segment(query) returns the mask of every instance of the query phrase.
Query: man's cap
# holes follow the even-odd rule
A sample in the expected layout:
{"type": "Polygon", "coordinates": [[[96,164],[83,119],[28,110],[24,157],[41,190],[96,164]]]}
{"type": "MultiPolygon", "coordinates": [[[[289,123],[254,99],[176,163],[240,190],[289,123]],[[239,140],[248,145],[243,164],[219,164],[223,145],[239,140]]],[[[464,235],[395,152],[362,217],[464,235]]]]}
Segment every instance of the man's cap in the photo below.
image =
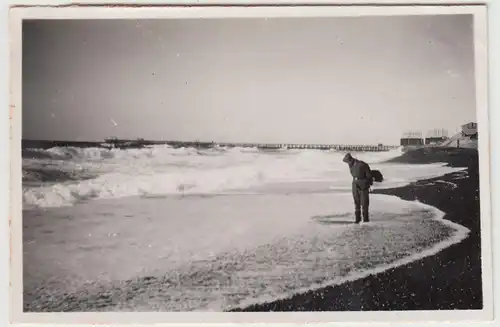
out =
{"type": "Polygon", "coordinates": [[[353,158],[350,153],[348,153],[344,156],[343,161],[344,162],[348,162],[352,160],[353,158]]]}

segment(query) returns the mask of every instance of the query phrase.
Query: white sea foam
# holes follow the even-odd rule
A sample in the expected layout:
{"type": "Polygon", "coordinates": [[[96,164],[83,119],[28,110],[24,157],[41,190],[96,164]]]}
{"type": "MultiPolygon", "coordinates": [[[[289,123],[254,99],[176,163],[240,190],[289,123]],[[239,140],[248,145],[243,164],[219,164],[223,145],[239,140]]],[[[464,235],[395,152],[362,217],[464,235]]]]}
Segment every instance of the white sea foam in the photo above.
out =
{"type": "MultiPolygon", "coordinates": [[[[273,152],[262,152],[256,149],[246,148],[195,150],[191,148],[182,148],[176,149],[166,146],[155,146],[147,148],[122,150],[118,149],[84,148],[55,148],[44,151],[53,157],[47,158],[23,159],[23,176],[26,182],[23,189],[23,200],[25,208],[36,207],[51,207],[64,206],[91,199],[104,199],[137,196],[180,194],[210,194],[244,189],[279,182],[320,181],[330,181],[332,189],[345,190],[350,189],[350,176],[339,152],[310,150],[284,150],[273,152]],[[48,181],[32,187],[29,179],[41,177],[39,171],[48,168],[65,172],[65,176],[71,176],[68,181],[48,181]],[[82,180],[75,180],[80,174],[82,180]]],[[[373,188],[384,188],[402,186],[420,179],[434,177],[462,169],[447,167],[443,164],[420,165],[387,164],[383,161],[400,154],[399,150],[392,151],[354,154],[359,158],[371,164],[372,169],[381,169],[386,180],[373,188]]]]}
{"type": "Polygon", "coordinates": [[[72,294],[81,301],[73,304],[76,310],[96,310],[85,296],[96,297],[87,281],[100,284],[95,292],[111,292],[115,301],[103,310],[219,311],[292,296],[298,293],[367,276],[432,254],[465,238],[468,232],[466,228],[442,219],[443,212],[421,203],[404,201],[394,196],[372,195],[372,224],[360,226],[351,225],[352,199],[349,194],[314,194],[282,195],[263,195],[240,195],[209,198],[188,197],[181,199],[134,199],[106,201],[96,201],[69,208],[55,208],[45,213],[42,227],[31,228],[41,223],[34,213],[27,213],[25,220],[24,248],[25,254],[25,288],[37,297],[27,300],[35,307],[54,308],[65,303],[65,294],[72,294]],[[130,281],[126,284],[114,285],[112,281],[130,281]],[[149,277],[147,285],[140,281],[142,277],[149,277]]]}
{"type": "Polygon", "coordinates": [[[459,243],[465,239],[471,231],[469,229],[459,224],[454,223],[448,220],[444,219],[445,213],[435,208],[416,201],[413,202],[417,204],[433,213],[433,220],[437,221],[453,229],[452,235],[434,244],[430,242],[428,248],[420,251],[415,251],[409,255],[401,259],[382,265],[377,265],[368,269],[354,270],[343,276],[338,276],[325,282],[311,285],[280,294],[276,294],[271,297],[267,296],[263,296],[251,299],[246,299],[231,309],[239,309],[258,304],[289,298],[294,295],[308,292],[309,291],[320,289],[327,286],[338,285],[353,281],[381,273],[394,268],[405,265],[410,263],[433,255],[452,245],[459,243]]]}

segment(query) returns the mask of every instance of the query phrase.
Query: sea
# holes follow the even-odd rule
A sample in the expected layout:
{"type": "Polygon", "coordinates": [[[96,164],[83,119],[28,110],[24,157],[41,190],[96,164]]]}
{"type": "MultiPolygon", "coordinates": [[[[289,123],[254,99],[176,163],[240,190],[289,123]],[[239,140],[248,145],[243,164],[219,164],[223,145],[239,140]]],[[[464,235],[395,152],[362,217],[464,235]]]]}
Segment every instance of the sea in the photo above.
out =
{"type": "MultiPolygon", "coordinates": [[[[351,178],[341,152],[322,150],[266,150],[254,148],[175,148],[165,144],[134,149],[58,146],[49,148],[26,146],[22,149],[23,253],[24,311],[224,311],[289,297],[295,294],[359,278],[395,267],[435,253],[464,239],[469,231],[464,227],[443,219],[444,212],[417,201],[410,202],[391,195],[371,194],[371,223],[354,225],[351,178]]],[[[457,178],[467,178],[466,168],[452,168],[443,163],[421,165],[389,163],[389,159],[401,155],[401,148],[385,152],[352,153],[384,174],[384,182],[374,184],[373,189],[400,187],[421,180],[456,172],[457,178]]]]}

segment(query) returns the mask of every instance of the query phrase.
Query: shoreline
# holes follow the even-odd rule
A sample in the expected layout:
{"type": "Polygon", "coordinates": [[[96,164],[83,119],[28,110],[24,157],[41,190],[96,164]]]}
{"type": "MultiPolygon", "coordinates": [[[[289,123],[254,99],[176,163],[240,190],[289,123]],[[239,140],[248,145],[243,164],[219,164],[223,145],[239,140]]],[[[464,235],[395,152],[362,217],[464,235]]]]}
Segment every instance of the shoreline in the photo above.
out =
{"type": "Polygon", "coordinates": [[[263,312],[270,311],[382,311],[405,310],[432,310],[483,309],[483,303],[481,265],[481,238],[479,194],[479,167],[477,150],[467,149],[444,148],[430,148],[407,152],[389,161],[404,163],[424,163],[445,162],[454,167],[466,167],[468,178],[463,178],[463,174],[451,173],[440,177],[424,180],[399,188],[374,190],[374,194],[394,195],[404,200],[412,201],[416,200],[445,212],[444,219],[469,229],[468,237],[459,242],[451,245],[432,255],[362,278],[295,295],[290,298],[252,305],[231,311],[263,312]]]}
{"type": "MultiPolygon", "coordinates": [[[[160,308],[167,311],[184,311],[175,304],[190,300],[181,301],[175,290],[182,286],[188,297],[194,291],[193,286],[178,284],[172,272],[180,272],[191,283],[203,285],[219,274],[235,276],[241,291],[233,294],[244,294],[253,287],[245,287],[242,279],[237,279],[238,273],[247,271],[246,266],[255,273],[245,276],[258,278],[260,286],[266,288],[265,292],[258,292],[253,296],[245,296],[238,301],[229,303],[220,307],[216,305],[195,309],[200,311],[211,310],[223,311],[232,308],[242,308],[246,305],[279,299],[285,299],[300,291],[305,292],[359,278],[413,261],[419,257],[433,254],[452,243],[459,241],[468,233],[467,229],[457,232],[457,225],[445,227],[442,220],[444,213],[433,207],[418,203],[407,203],[396,196],[376,195],[377,200],[374,207],[377,213],[373,218],[382,222],[366,228],[353,226],[346,218],[350,214],[340,215],[338,222],[329,228],[319,227],[324,242],[314,240],[310,242],[302,243],[304,232],[309,224],[315,231],[318,222],[304,221],[303,217],[311,217],[312,221],[317,213],[321,217],[329,217],[328,210],[331,206],[331,197],[328,193],[307,195],[297,194],[290,199],[290,195],[280,194],[269,196],[226,198],[200,200],[187,198],[183,201],[202,207],[196,211],[205,213],[208,217],[214,217],[210,212],[214,209],[218,212],[215,216],[220,216],[220,209],[226,201],[243,201],[236,206],[241,208],[246,202],[248,217],[239,220],[250,222],[248,225],[265,226],[266,218],[255,224],[255,217],[265,217],[262,213],[268,211],[281,212],[284,207],[295,206],[290,213],[282,216],[282,221],[288,225],[286,229],[292,228],[291,222],[298,222],[301,227],[296,234],[291,230],[283,235],[292,236],[275,243],[271,242],[273,250],[269,249],[265,240],[257,242],[260,246],[249,252],[235,249],[231,241],[226,242],[228,248],[233,250],[215,251],[221,254],[218,261],[205,256],[211,263],[207,266],[202,258],[190,260],[179,266],[163,265],[156,266],[157,259],[141,261],[136,254],[144,251],[144,247],[138,252],[129,247],[127,251],[119,244],[126,245],[130,239],[126,237],[120,242],[107,239],[106,235],[99,236],[92,227],[101,219],[95,214],[116,210],[120,207],[130,214],[130,208],[145,207],[144,199],[127,200],[128,206],[116,205],[115,201],[104,202],[87,208],[94,211],[89,212],[85,209],[84,223],[78,226],[83,236],[73,235],[68,246],[76,241],[79,246],[79,250],[65,253],[64,249],[56,252],[48,250],[47,244],[38,243],[34,245],[31,240],[50,237],[46,232],[51,228],[43,228],[38,235],[27,235],[25,246],[27,253],[39,253],[39,255],[31,255],[28,260],[32,264],[25,267],[25,311],[40,312],[88,311],[95,310],[108,312],[119,308],[123,310],[140,310],[147,311],[153,309],[147,305],[134,309],[127,304],[134,298],[140,299],[149,294],[151,289],[167,287],[163,296],[164,300],[155,310],[160,308]],[[120,263],[120,272],[105,279],[98,276],[100,270],[112,272],[116,267],[116,263],[109,264],[96,257],[92,260],[86,261],[85,266],[100,267],[93,272],[86,270],[85,276],[70,268],[79,262],[64,256],[78,257],[80,250],[93,249],[97,243],[103,245],[100,257],[117,258],[120,263]],[[271,281],[272,279],[258,273],[266,270],[266,261],[272,265],[282,265],[306,277],[323,276],[316,282],[304,284],[300,282],[293,284],[294,277],[290,278],[288,274],[282,274],[280,280],[271,281]],[[348,253],[357,246],[349,247],[348,244],[364,244],[352,238],[353,232],[370,240],[372,250],[363,255],[354,252],[352,257],[348,253]],[[45,267],[45,253],[51,252],[55,258],[63,259],[69,269],[59,275],[57,270],[45,267]],[[429,220],[421,222],[391,225],[384,216],[391,212],[403,220],[408,219],[408,214],[419,218],[427,216],[429,220]],[[407,237],[398,237],[404,243],[399,245],[393,241],[385,245],[381,242],[385,229],[386,233],[402,232],[407,237]],[[328,256],[328,249],[332,242],[337,244],[341,255],[328,256]],[[129,269],[137,266],[148,267],[149,272],[134,272],[129,269]],[[416,231],[422,238],[413,236],[414,234],[397,227],[402,225],[416,231]],[[317,256],[330,260],[322,260],[323,264],[314,268],[317,256]],[[280,293],[284,289],[278,285],[296,285],[280,293]],[[333,271],[339,272],[338,277],[333,280],[330,278],[333,271]],[[270,257],[257,255],[261,251],[269,252],[270,257]],[[302,201],[315,204],[304,209],[302,201]],[[96,281],[90,284],[85,283],[75,288],[83,280],[96,281]],[[284,255],[283,249],[291,249],[288,255],[284,255]],[[414,243],[414,246],[403,246],[407,242],[414,243]],[[389,249],[396,251],[381,255],[389,249]],[[272,252],[275,258],[282,258],[282,260],[272,260],[272,252]],[[92,238],[85,237],[88,233],[92,233],[92,238]],[[430,245],[422,247],[421,241],[430,245]],[[197,275],[192,275],[193,271],[190,267],[195,269],[197,275]],[[57,277],[57,281],[50,281],[52,277],[57,277]],[[347,268],[345,260],[351,262],[347,268]],[[68,280],[65,276],[74,276],[68,280]],[[269,207],[271,202],[275,209],[269,207]],[[345,227],[351,231],[346,233],[345,227]],[[312,251],[310,244],[316,249],[312,251]],[[261,267],[256,269],[255,263],[261,267]],[[303,256],[306,252],[312,254],[303,256]],[[213,265],[220,267],[212,269],[213,265]],[[420,232],[425,228],[427,232],[420,232]],[[273,289],[279,292],[268,291],[273,289]],[[406,250],[401,250],[402,245],[406,250]],[[341,271],[351,272],[346,274],[341,271]],[[78,241],[73,239],[79,237],[78,241]]],[[[166,253],[158,245],[165,245],[158,235],[166,236],[162,228],[154,227],[160,233],[155,233],[151,230],[144,230],[142,234],[129,234],[135,241],[144,240],[144,236],[148,236],[151,247],[147,252],[153,259],[158,254],[166,253]]],[[[175,207],[187,207],[176,199],[151,199],[148,207],[157,212],[164,212],[167,207],[173,212],[180,213],[175,207]],[[164,205],[159,207],[153,203],[164,205]]],[[[65,217],[71,217],[72,208],[68,208],[51,213],[52,219],[65,221],[68,228],[73,223],[65,217]]],[[[220,300],[225,298],[223,289],[216,288],[212,290],[206,289],[200,292],[207,293],[197,299],[207,299],[210,303],[211,292],[220,293],[220,300]]],[[[345,193],[338,199],[338,204],[346,203],[344,212],[348,212],[350,195],[345,193]]],[[[131,228],[117,229],[108,229],[112,226],[100,224],[99,229],[112,231],[121,235],[131,228]]],[[[262,229],[260,233],[249,233],[251,240],[257,235],[261,238],[266,232],[262,229]]],[[[194,246],[193,252],[203,254],[204,247],[194,246]]],[[[154,222],[163,218],[161,214],[152,220],[150,226],[159,226],[154,222]]],[[[306,239],[315,239],[316,233],[305,233],[311,237],[306,239]]],[[[40,218],[35,217],[31,221],[36,224],[40,223],[40,218]]],[[[201,226],[201,230],[207,231],[211,235],[210,229],[201,226]]],[[[180,226],[177,233],[182,233],[184,227],[180,226]]],[[[50,226],[49,220],[42,225],[50,226]]],[[[141,215],[151,215],[146,212],[141,212],[141,215]]],[[[174,230],[167,225],[165,230],[174,230]]],[[[150,300],[159,300],[154,295],[150,300]]],[[[203,244],[210,246],[210,241],[203,244]]],[[[176,241],[170,244],[181,244],[176,241]]],[[[230,227],[228,231],[234,230],[230,227]]],[[[130,224],[124,221],[125,225],[130,224]]]]}
{"type": "MultiPolygon", "coordinates": [[[[298,289],[281,297],[275,297],[245,301],[226,309],[233,311],[338,311],[442,309],[465,309],[482,308],[481,277],[477,285],[477,276],[481,276],[480,247],[480,243],[478,182],[478,170],[477,153],[453,149],[442,149],[431,152],[427,150],[419,154],[414,152],[389,160],[389,162],[418,163],[448,162],[449,166],[464,168],[443,176],[419,181],[397,188],[376,189],[373,193],[383,197],[391,197],[396,201],[418,201],[439,214],[433,219],[457,231],[452,236],[437,243],[433,247],[417,250],[415,254],[376,268],[349,274],[343,278],[316,285],[312,288],[298,289]],[[447,253],[458,246],[460,248],[443,257],[443,253],[447,253]],[[464,201],[473,198],[477,201],[464,201]],[[388,289],[392,291],[386,295],[388,289]],[[454,299],[460,303],[453,303],[454,299]],[[434,306],[424,307],[429,304],[434,306]]],[[[381,206],[384,202],[374,196],[374,208],[379,206],[378,211],[385,212],[388,208],[381,206]]],[[[331,203],[331,194],[325,193],[325,204],[328,208],[331,203]]],[[[363,241],[358,238],[351,240],[363,247],[363,241]]],[[[111,299],[103,298],[103,304],[109,304],[111,299]]],[[[403,205],[403,210],[408,210],[412,204],[403,205]]],[[[350,196],[346,196],[346,203],[350,202],[350,196]]],[[[64,217],[64,209],[59,213],[64,217]]],[[[327,281],[330,273],[326,272],[327,281]]],[[[150,282],[151,277],[144,277],[150,282]]],[[[411,231],[408,237],[413,237],[411,231]]],[[[31,311],[28,304],[27,311],[31,311]]],[[[433,234],[433,229],[428,231],[433,234]]]]}

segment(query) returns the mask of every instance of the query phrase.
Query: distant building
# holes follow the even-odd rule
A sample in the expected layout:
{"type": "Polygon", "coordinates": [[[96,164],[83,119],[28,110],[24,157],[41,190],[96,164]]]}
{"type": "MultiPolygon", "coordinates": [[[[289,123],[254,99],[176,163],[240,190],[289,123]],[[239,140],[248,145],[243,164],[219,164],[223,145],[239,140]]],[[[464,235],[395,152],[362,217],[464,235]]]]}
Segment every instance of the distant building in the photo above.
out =
{"type": "Polygon", "coordinates": [[[471,122],[461,126],[461,132],[463,136],[473,138],[471,139],[477,138],[478,133],[477,128],[477,123],[473,122],[471,122]]]}
{"type": "Polygon", "coordinates": [[[421,138],[401,138],[400,143],[401,146],[419,146],[424,144],[424,140],[421,138]]]}
{"type": "Polygon", "coordinates": [[[439,144],[447,140],[449,138],[447,137],[444,136],[440,137],[427,137],[425,140],[425,144],[428,145],[435,144],[439,144]]]}
{"type": "Polygon", "coordinates": [[[428,131],[425,140],[425,144],[428,145],[436,144],[440,144],[447,140],[448,138],[448,131],[444,129],[434,129],[428,131]]]}
{"type": "Polygon", "coordinates": [[[400,145],[403,146],[420,146],[424,144],[424,140],[422,136],[422,133],[418,131],[411,131],[403,134],[403,136],[400,140],[400,145]]]}

